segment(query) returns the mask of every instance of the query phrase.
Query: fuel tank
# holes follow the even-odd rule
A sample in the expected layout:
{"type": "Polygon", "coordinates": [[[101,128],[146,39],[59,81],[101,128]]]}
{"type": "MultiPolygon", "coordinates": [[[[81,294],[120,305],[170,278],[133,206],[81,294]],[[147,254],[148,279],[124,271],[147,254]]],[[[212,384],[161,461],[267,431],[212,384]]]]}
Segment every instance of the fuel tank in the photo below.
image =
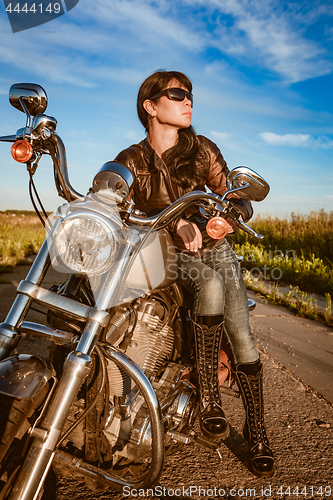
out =
{"type": "Polygon", "coordinates": [[[177,280],[177,256],[172,238],[166,230],[153,231],[148,237],[139,253],[135,259],[125,284],[126,287],[146,290],[151,291],[155,289],[161,289],[169,286],[177,280]]]}

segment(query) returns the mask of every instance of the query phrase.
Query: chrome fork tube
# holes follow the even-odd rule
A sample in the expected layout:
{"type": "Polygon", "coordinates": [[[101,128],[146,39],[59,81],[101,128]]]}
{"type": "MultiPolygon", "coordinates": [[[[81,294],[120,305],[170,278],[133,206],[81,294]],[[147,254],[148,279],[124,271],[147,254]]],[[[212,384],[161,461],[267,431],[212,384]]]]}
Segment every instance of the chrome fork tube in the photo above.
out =
{"type": "MultiPolygon", "coordinates": [[[[17,331],[17,327],[24,318],[31,304],[32,300],[29,296],[18,294],[4,322],[0,324],[0,360],[6,358],[15,347],[20,339],[17,331]]],[[[27,276],[27,280],[35,284],[40,285],[42,282],[49,267],[50,263],[47,241],[45,240],[27,276]]]]}
{"type": "Polygon", "coordinates": [[[32,431],[32,436],[35,437],[25,461],[8,500],[30,500],[37,499],[45,478],[51,465],[56,445],[67,418],[71,406],[77,394],[91,367],[91,357],[76,351],[70,354],[65,363],[63,374],[56,388],[53,396],[45,415],[40,424],[40,426],[32,431]]]}

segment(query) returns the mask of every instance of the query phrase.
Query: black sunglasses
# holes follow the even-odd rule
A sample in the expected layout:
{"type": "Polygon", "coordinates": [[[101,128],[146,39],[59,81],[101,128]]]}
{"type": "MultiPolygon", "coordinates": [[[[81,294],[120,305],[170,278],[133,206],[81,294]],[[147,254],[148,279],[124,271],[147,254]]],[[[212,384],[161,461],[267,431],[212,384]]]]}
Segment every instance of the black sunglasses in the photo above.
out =
{"type": "Polygon", "coordinates": [[[193,94],[190,92],[181,88],[170,88],[164,90],[148,99],[150,100],[154,100],[159,98],[163,96],[167,96],[170,100],[178,101],[182,101],[186,98],[185,97],[191,101],[191,107],[193,107],[193,94]]]}

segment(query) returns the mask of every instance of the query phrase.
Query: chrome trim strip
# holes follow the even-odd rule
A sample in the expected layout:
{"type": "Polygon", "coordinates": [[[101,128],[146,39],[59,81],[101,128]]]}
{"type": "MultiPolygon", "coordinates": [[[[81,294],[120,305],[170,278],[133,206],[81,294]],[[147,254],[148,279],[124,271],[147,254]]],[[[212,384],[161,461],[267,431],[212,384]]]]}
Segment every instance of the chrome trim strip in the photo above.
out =
{"type": "Polygon", "coordinates": [[[23,280],[19,284],[17,291],[22,294],[28,296],[37,303],[56,312],[65,312],[70,318],[80,320],[82,321],[91,320],[98,323],[103,327],[107,326],[110,316],[108,313],[100,309],[82,304],[74,300],[57,294],[32,283],[27,280],[23,280]]]}
{"type": "Polygon", "coordinates": [[[45,338],[53,342],[58,345],[71,345],[76,336],[75,334],[65,331],[57,329],[55,330],[47,326],[36,323],[25,321],[23,321],[18,330],[21,334],[30,335],[34,335],[40,337],[45,338]]]}
{"type": "Polygon", "coordinates": [[[256,302],[252,299],[249,299],[248,297],[248,303],[249,311],[250,311],[254,310],[256,306],[256,302]]]}

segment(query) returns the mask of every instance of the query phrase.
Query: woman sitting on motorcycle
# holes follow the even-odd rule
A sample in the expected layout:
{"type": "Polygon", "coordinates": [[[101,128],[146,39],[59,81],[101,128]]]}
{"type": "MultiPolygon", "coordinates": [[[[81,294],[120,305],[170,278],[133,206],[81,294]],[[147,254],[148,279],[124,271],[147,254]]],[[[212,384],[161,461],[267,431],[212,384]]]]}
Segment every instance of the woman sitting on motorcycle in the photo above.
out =
{"type": "MultiPolygon", "coordinates": [[[[262,367],[249,324],[248,301],[245,287],[237,260],[226,239],[217,242],[207,235],[204,222],[198,213],[184,213],[168,227],[178,250],[179,282],[194,294],[193,323],[196,345],[200,408],[199,421],[202,432],[209,439],[223,439],[229,435],[229,426],[222,408],[218,384],[218,363],[222,334],[224,330],[231,349],[238,383],[243,399],[246,412],[244,435],[249,444],[250,470],[260,477],[271,477],[274,471],[274,460],[265,431],[262,386],[262,367]]],[[[191,125],[193,100],[191,81],[182,73],[173,71],[158,71],[146,79],[140,87],[137,100],[138,115],[147,132],[147,138],[119,153],[115,160],[129,168],[136,178],[132,195],[136,207],[150,216],[158,213],[186,193],[193,190],[204,190],[205,184],[214,192],[222,195],[227,191],[226,178],[229,171],[225,161],[217,146],[204,136],[197,136],[191,125]]],[[[239,211],[246,222],[253,214],[251,203],[233,194],[228,198],[239,211]]],[[[234,232],[234,228],[229,223],[229,232],[234,232]]]]}

